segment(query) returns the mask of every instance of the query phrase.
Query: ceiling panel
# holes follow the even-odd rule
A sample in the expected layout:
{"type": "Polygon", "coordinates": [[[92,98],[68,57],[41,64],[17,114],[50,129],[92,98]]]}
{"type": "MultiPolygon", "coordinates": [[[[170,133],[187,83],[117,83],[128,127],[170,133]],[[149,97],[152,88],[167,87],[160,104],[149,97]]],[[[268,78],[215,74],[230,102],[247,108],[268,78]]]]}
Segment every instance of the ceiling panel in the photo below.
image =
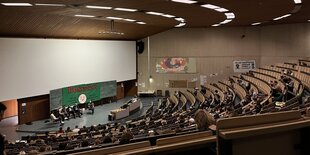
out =
{"type": "Polygon", "coordinates": [[[183,18],[186,25],[183,27],[208,27],[214,24],[218,24],[227,19],[224,12],[218,12],[214,10],[201,7],[202,4],[212,4],[230,10],[227,12],[233,12],[236,16],[232,21],[219,26],[246,26],[256,22],[261,22],[265,25],[291,23],[307,22],[310,18],[310,2],[305,0],[299,5],[295,5],[293,0],[252,0],[248,1],[240,0],[200,0],[195,4],[187,4],[172,2],[169,0],[23,0],[0,0],[1,3],[10,2],[24,2],[33,4],[33,7],[9,7],[0,5],[0,36],[5,37],[29,37],[52,38],[96,39],[136,40],[158,33],[168,30],[181,23],[173,18],[146,14],[147,11],[159,12],[183,18]],[[111,31],[111,20],[105,17],[117,17],[145,22],[145,25],[140,25],[136,23],[125,21],[114,20],[114,24],[113,31],[121,32],[125,35],[105,34],[98,34],[102,31],[111,31]],[[84,6],[91,5],[137,9],[137,12],[118,11],[114,10],[90,9],[84,6]],[[35,3],[54,4],[65,4],[65,6],[36,6],[35,3]],[[293,12],[292,16],[276,21],[272,20],[275,18],[293,12]],[[76,17],[75,14],[90,15],[96,16],[94,18],[76,17]],[[292,11],[297,8],[297,11],[292,11]]]}

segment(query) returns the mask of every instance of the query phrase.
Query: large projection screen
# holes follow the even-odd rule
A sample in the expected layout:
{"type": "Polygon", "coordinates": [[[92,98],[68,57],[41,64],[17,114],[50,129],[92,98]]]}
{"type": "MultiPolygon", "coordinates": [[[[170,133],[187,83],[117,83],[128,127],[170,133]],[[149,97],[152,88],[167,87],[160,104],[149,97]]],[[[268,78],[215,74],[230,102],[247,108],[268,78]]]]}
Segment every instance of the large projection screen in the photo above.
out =
{"type": "Polygon", "coordinates": [[[121,81],[136,79],[136,48],[135,41],[111,41],[89,40],[77,40],[55,39],[33,39],[11,38],[0,38],[0,101],[47,94],[51,90],[74,85],[114,80],[121,81]]]}

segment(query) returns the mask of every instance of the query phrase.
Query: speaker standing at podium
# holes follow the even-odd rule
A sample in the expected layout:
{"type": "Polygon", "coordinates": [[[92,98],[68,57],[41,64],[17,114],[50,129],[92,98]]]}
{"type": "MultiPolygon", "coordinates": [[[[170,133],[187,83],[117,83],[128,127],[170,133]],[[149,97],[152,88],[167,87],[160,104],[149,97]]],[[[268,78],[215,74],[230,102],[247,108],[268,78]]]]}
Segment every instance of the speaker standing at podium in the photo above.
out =
{"type": "Polygon", "coordinates": [[[90,100],[89,106],[89,110],[91,110],[91,113],[94,114],[94,107],[95,107],[93,102],[90,100]]]}

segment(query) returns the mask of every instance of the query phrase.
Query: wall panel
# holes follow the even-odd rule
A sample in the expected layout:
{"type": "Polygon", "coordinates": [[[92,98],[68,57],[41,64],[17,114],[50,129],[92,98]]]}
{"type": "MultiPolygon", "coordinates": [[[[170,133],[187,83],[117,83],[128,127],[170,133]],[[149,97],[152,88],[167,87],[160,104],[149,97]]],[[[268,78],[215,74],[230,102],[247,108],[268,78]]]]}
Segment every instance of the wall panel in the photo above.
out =
{"type": "MultiPolygon", "coordinates": [[[[199,79],[200,75],[207,75],[207,81],[212,82],[220,80],[234,74],[233,69],[233,60],[256,60],[256,67],[274,63],[291,61],[310,56],[310,23],[302,23],[300,24],[274,25],[266,26],[232,27],[198,28],[177,28],[154,35],[150,37],[150,72],[154,79],[153,83],[149,84],[147,75],[143,74],[138,77],[138,84],[145,83],[145,87],[138,86],[138,91],[156,90],[159,89],[163,90],[170,89],[165,85],[171,80],[191,80],[196,77],[199,85],[199,79]],[[197,64],[197,73],[191,74],[156,74],[155,63],[156,58],[161,57],[179,57],[189,57],[196,58],[197,64]]],[[[140,65],[147,64],[147,51],[142,55],[138,55],[138,72],[148,73],[148,68],[140,65]]]]}

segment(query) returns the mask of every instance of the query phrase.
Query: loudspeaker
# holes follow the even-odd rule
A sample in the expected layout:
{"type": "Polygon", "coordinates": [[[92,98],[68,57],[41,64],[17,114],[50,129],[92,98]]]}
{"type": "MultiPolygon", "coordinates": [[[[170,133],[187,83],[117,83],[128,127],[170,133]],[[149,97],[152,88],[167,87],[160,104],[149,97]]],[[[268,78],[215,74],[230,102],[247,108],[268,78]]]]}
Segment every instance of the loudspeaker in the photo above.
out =
{"type": "Polygon", "coordinates": [[[137,41],[136,44],[136,51],[140,54],[142,54],[144,50],[144,42],[142,41],[137,41]]]}

